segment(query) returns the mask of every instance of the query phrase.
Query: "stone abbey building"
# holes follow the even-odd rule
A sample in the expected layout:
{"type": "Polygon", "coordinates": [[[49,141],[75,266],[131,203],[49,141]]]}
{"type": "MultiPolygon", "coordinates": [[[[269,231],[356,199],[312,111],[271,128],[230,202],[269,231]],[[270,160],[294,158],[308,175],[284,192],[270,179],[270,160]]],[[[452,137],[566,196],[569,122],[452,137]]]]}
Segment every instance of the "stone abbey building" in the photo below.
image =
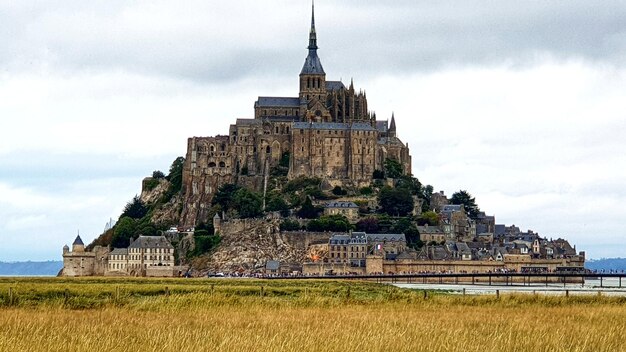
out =
{"type": "Polygon", "coordinates": [[[183,176],[183,183],[186,200],[182,215],[183,223],[193,226],[197,218],[204,218],[202,204],[208,204],[218,187],[223,184],[237,182],[261,191],[266,176],[285,156],[289,155],[288,177],[292,179],[301,176],[322,178],[328,186],[361,187],[370,185],[374,170],[382,170],[384,162],[387,158],[398,160],[403,166],[405,173],[411,173],[411,159],[408,146],[397,137],[395,119],[379,121],[368,108],[367,98],[364,92],[356,91],[352,82],[347,88],[341,81],[328,80],[318,54],[317,38],[313,10],[309,38],[308,53],[299,76],[299,91],[296,97],[275,97],[261,96],[254,104],[254,119],[237,119],[235,124],[231,125],[228,135],[189,138],[183,176]]]}

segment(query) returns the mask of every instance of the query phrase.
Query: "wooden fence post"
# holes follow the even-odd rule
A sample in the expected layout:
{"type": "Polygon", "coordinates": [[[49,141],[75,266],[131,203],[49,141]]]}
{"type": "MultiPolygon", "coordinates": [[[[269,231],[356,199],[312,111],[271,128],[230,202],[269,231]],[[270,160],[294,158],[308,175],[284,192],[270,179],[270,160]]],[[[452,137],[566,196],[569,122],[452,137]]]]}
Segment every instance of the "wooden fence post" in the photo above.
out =
{"type": "Polygon", "coordinates": [[[9,287],[9,305],[13,305],[13,291],[12,287],[9,287]]]}
{"type": "Polygon", "coordinates": [[[463,296],[467,295],[466,294],[466,288],[463,288],[463,296]]]}
{"type": "Polygon", "coordinates": [[[263,297],[264,295],[264,288],[262,285],[260,288],[260,297],[263,297]]]}
{"type": "Polygon", "coordinates": [[[499,299],[500,297],[500,291],[498,290],[496,290],[496,298],[499,299]]]}
{"type": "Polygon", "coordinates": [[[427,300],[428,298],[428,291],[424,290],[424,300],[427,300]]]}
{"type": "Polygon", "coordinates": [[[165,294],[166,298],[169,298],[170,294],[170,292],[168,286],[166,286],[165,289],[165,294]]]}
{"type": "Polygon", "coordinates": [[[116,286],[115,295],[115,303],[119,303],[120,295],[120,287],[118,286],[116,286]]]}
{"type": "Polygon", "coordinates": [[[69,290],[66,288],[64,292],[64,304],[66,305],[68,303],[69,297],[69,290]]]}

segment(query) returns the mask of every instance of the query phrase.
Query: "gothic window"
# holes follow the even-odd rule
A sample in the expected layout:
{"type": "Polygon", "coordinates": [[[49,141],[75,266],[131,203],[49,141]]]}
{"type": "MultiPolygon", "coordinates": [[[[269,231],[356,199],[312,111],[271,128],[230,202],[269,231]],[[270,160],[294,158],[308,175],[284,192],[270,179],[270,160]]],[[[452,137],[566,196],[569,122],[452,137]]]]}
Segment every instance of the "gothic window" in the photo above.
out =
{"type": "Polygon", "coordinates": [[[279,128],[277,125],[275,128],[275,133],[278,134],[279,132],[279,128]]]}
{"type": "Polygon", "coordinates": [[[225,151],[225,144],[221,144],[221,148],[220,146],[221,151],[225,151]]]}
{"type": "Polygon", "coordinates": [[[216,167],[216,163],[212,162],[211,161],[208,165],[208,167],[213,168],[211,167],[216,167]]]}
{"type": "Polygon", "coordinates": [[[268,153],[268,155],[271,151],[271,150],[270,146],[267,146],[266,149],[266,153],[268,153]]]}
{"type": "Polygon", "coordinates": [[[300,134],[303,134],[304,133],[303,129],[300,129],[300,134]]]}
{"type": "Polygon", "coordinates": [[[222,161],[222,162],[219,163],[219,167],[222,168],[226,166],[225,164],[226,163],[222,161]]]}
{"type": "Polygon", "coordinates": [[[289,132],[289,126],[287,126],[285,130],[288,135],[289,132]]]}
{"type": "Polygon", "coordinates": [[[214,148],[215,149],[213,145],[210,146],[210,151],[213,152],[214,152],[214,148]]]}

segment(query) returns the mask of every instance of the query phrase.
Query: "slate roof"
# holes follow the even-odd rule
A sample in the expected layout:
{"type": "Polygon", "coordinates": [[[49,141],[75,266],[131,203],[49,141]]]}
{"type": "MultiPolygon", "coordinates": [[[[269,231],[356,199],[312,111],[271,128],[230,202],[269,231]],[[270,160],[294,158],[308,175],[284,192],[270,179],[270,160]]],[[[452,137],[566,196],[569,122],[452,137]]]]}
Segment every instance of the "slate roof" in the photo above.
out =
{"type": "Polygon", "coordinates": [[[395,137],[383,137],[379,139],[378,144],[384,145],[385,144],[389,144],[400,145],[404,146],[404,144],[399,138],[395,137]]]}
{"type": "Polygon", "coordinates": [[[300,103],[300,98],[296,97],[295,98],[291,97],[258,97],[258,99],[254,106],[259,107],[298,107],[299,109],[300,103]]]}
{"type": "Polygon", "coordinates": [[[74,242],[73,241],[73,245],[84,245],[84,244],[80,236],[81,235],[77,235],[77,236],[74,242]]]}
{"type": "Polygon", "coordinates": [[[367,234],[368,241],[377,242],[384,242],[382,241],[391,242],[397,242],[406,241],[406,238],[404,234],[367,234]]]}
{"type": "Polygon", "coordinates": [[[441,211],[445,213],[449,213],[461,211],[461,205],[444,205],[441,211]]]}
{"type": "Polygon", "coordinates": [[[380,132],[387,132],[388,128],[388,121],[386,120],[384,121],[377,121],[376,124],[376,129],[380,132]]]}
{"type": "Polygon", "coordinates": [[[264,121],[265,120],[277,122],[292,122],[297,121],[301,118],[300,117],[292,115],[288,115],[290,116],[263,116],[264,121]]]}
{"type": "Polygon", "coordinates": [[[321,122],[295,122],[293,128],[296,129],[311,129],[318,130],[316,129],[325,130],[355,130],[372,131],[376,131],[370,124],[357,122],[351,124],[345,123],[321,122]]]}
{"type": "Polygon", "coordinates": [[[449,253],[444,246],[438,245],[436,246],[423,246],[421,250],[418,255],[418,259],[425,260],[442,260],[447,259],[450,257],[449,253]]]}
{"type": "Polygon", "coordinates": [[[342,201],[338,201],[336,202],[330,202],[326,203],[325,207],[328,208],[358,208],[358,205],[352,202],[342,201]]]}
{"type": "Polygon", "coordinates": [[[345,85],[340,81],[326,81],[326,89],[330,91],[345,89],[345,85]]]}
{"type": "Polygon", "coordinates": [[[259,125],[263,122],[257,119],[237,119],[236,121],[236,125],[240,126],[243,125],[259,125]]]}
{"type": "Polygon", "coordinates": [[[280,264],[280,262],[278,261],[272,260],[268,260],[266,263],[266,269],[269,270],[279,270],[280,264]]]}
{"type": "Polygon", "coordinates": [[[446,232],[439,226],[417,226],[418,232],[421,234],[443,234],[446,232]]]}
{"type": "Polygon", "coordinates": [[[168,248],[172,249],[173,247],[169,241],[163,236],[139,236],[136,240],[131,243],[128,248],[168,248]]]}
{"type": "Polygon", "coordinates": [[[128,253],[128,249],[126,248],[115,248],[108,254],[111,255],[127,255],[128,253]]]}
{"type": "Polygon", "coordinates": [[[306,59],[300,74],[311,74],[324,75],[325,73],[320,60],[317,54],[316,50],[309,50],[309,53],[306,59]]]}

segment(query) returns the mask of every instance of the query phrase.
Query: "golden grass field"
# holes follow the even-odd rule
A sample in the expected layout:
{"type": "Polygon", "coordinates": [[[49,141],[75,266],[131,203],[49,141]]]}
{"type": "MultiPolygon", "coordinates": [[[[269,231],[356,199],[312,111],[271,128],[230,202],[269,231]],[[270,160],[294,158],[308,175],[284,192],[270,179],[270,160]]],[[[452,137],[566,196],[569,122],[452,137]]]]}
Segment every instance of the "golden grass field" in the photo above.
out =
{"type": "Polygon", "coordinates": [[[626,351],[626,297],[577,296],[563,297],[526,295],[465,296],[430,293],[426,300],[422,291],[403,290],[373,283],[356,282],[222,280],[176,279],[6,279],[0,279],[0,351],[618,351],[626,351]],[[11,302],[8,295],[9,287],[14,294],[11,302]]]}

